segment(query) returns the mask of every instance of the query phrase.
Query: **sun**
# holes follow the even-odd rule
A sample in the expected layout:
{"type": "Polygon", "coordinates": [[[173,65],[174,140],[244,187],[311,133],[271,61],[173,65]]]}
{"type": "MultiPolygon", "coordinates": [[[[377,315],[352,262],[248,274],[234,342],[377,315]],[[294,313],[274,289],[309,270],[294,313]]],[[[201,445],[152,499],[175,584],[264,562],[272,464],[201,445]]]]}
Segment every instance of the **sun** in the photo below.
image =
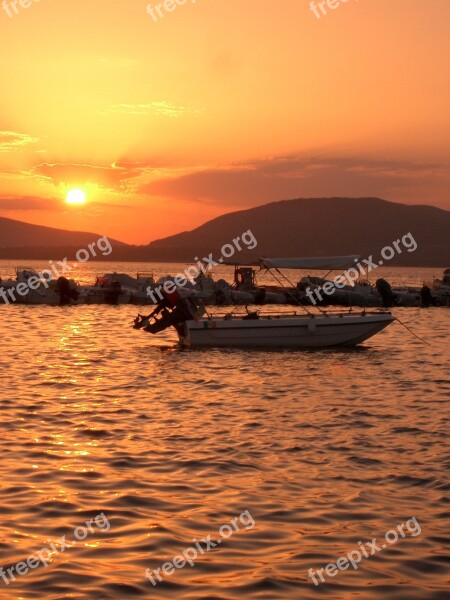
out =
{"type": "Polygon", "coordinates": [[[76,205],[84,204],[86,201],[86,195],[82,190],[78,189],[73,189],[69,191],[68,190],[65,201],[67,204],[76,205]]]}

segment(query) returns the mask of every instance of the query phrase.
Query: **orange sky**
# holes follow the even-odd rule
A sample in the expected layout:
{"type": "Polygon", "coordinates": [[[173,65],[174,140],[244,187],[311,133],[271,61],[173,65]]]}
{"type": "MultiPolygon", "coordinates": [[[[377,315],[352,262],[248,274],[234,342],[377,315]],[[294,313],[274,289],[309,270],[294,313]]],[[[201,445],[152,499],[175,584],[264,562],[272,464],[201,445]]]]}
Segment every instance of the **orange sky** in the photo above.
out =
{"type": "Polygon", "coordinates": [[[194,227],[219,214],[280,199],[307,196],[379,196],[399,202],[431,204],[449,209],[450,106],[450,2],[446,0],[349,0],[317,19],[306,0],[190,0],[156,21],[146,12],[147,0],[35,0],[15,14],[8,1],[0,11],[1,86],[0,103],[0,216],[57,227],[93,231],[132,243],[141,243],[194,227]],[[89,198],[85,206],[67,206],[64,201],[67,190],[81,187],[89,198]]]}

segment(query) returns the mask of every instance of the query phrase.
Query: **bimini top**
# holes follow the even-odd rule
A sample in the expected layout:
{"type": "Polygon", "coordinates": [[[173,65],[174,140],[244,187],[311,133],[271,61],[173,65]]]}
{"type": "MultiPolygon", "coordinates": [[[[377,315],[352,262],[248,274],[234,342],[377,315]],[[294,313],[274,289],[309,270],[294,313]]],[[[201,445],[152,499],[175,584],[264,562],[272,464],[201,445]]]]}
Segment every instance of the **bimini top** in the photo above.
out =
{"type": "Polygon", "coordinates": [[[260,266],[267,269],[274,268],[299,269],[330,270],[336,270],[348,268],[355,265],[355,264],[361,257],[358,255],[354,255],[350,256],[324,257],[298,258],[264,258],[260,259],[260,266]]]}

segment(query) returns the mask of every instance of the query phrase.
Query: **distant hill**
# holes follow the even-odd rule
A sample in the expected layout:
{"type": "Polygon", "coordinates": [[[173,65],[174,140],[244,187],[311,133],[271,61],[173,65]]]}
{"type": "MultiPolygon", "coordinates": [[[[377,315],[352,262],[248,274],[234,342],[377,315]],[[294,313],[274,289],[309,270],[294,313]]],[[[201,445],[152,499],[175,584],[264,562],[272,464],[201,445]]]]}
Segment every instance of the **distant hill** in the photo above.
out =
{"type": "MultiPolygon", "coordinates": [[[[311,198],[279,201],[246,210],[229,213],[209,221],[196,229],[158,240],[143,246],[133,246],[111,239],[113,254],[98,260],[131,261],[171,261],[192,262],[196,256],[219,256],[221,246],[250,229],[259,243],[254,250],[237,253],[233,258],[241,262],[262,257],[306,257],[357,254],[378,257],[381,249],[410,232],[418,244],[418,249],[410,254],[405,250],[390,261],[390,265],[450,267],[450,212],[430,206],[410,206],[373,198],[311,198]]],[[[79,248],[84,248],[102,236],[94,233],[67,231],[29,224],[0,217],[0,258],[29,259],[52,259],[66,256],[73,257],[79,248]]]]}
{"type": "MultiPolygon", "coordinates": [[[[13,248],[45,247],[49,248],[54,247],[73,247],[80,248],[84,247],[100,238],[104,234],[98,234],[86,232],[82,232],[70,231],[32,224],[6,218],[0,216],[0,249],[13,248]]],[[[122,245],[123,243],[116,240],[110,240],[113,244],[122,245]]]]}
{"type": "Polygon", "coordinates": [[[152,255],[159,254],[159,260],[174,258],[189,260],[198,255],[218,254],[222,245],[231,242],[233,238],[250,229],[258,241],[256,249],[250,252],[236,254],[234,258],[239,260],[263,256],[272,257],[302,257],[360,254],[364,257],[378,256],[382,248],[410,232],[418,244],[418,249],[411,253],[405,251],[391,260],[389,265],[399,265],[445,267],[450,266],[450,212],[430,206],[413,206],[395,203],[375,198],[310,198],[279,201],[246,210],[229,213],[214,219],[193,230],[152,242],[147,248],[152,255]]]}
{"type": "MultiPolygon", "coordinates": [[[[96,242],[104,234],[71,231],[31,224],[6,218],[0,217],[0,259],[12,259],[23,260],[34,259],[43,260],[68,258],[75,259],[76,252],[82,248],[87,249],[89,244],[96,242]]],[[[120,249],[132,248],[117,240],[109,239],[113,249],[111,256],[120,249]]],[[[99,256],[100,260],[107,260],[108,257],[99,256]]]]}

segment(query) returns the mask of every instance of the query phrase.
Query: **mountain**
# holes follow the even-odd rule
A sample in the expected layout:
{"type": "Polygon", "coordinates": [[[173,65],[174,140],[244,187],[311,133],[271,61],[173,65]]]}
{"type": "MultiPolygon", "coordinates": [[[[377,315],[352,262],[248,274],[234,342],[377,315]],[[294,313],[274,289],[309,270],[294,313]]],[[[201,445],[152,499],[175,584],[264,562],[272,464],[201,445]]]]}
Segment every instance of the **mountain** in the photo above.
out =
{"type": "MultiPolygon", "coordinates": [[[[236,253],[229,261],[254,261],[260,257],[303,257],[359,254],[365,259],[371,255],[378,259],[383,248],[410,233],[418,245],[417,250],[408,253],[401,243],[402,254],[395,253],[389,265],[450,267],[450,212],[430,206],[413,206],[395,203],[375,198],[309,198],[278,201],[246,210],[229,213],[209,221],[196,229],[161,239],[144,246],[132,246],[110,239],[114,251],[108,256],[98,256],[95,260],[132,261],[168,261],[193,262],[196,257],[220,257],[221,247],[249,230],[258,242],[256,248],[250,251],[241,243],[244,250],[236,253]]],[[[76,251],[99,239],[100,234],[68,231],[28,224],[0,217],[0,258],[27,259],[50,259],[74,256],[76,251]]]]}
{"type": "Polygon", "coordinates": [[[404,248],[401,254],[396,254],[389,264],[397,265],[445,267],[450,265],[450,212],[430,206],[414,206],[395,203],[376,198],[309,198],[274,202],[246,210],[229,213],[214,219],[193,230],[152,242],[147,247],[151,255],[158,255],[159,260],[169,259],[191,260],[196,256],[220,255],[220,247],[250,229],[259,243],[254,251],[237,253],[233,258],[239,261],[260,257],[303,257],[359,254],[366,258],[372,254],[377,258],[383,248],[410,232],[419,246],[415,252],[407,252],[404,248]]]}
{"type": "MultiPolygon", "coordinates": [[[[39,260],[62,259],[67,256],[70,260],[75,260],[78,250],[83,249],[88,250],[90,244],[96,243],[103,235],[95,233],[70,231],[26,223],[6,218],[0,217],[0,259],[8,259],[25,260],[34,259],[39,260]]],[[[112,249],[111,253],[107,248],[106,242],[101,242],[100,247],[95,250],[97,256],[94,260],[114,260],[113,256],[117,256],[116,260],[128,260],[129,253],[131,261],[137,248],[111,238],[109,239],[112,249]]]]}
{"type": "MultiPolygon", "coordinates": [[[[44,247],[48,248],[55,247],[70,247],[83,248],[103,236],[94,233],[70,231],[32,224],[6,218],[0,217],[0,249],[11,248],[44,247]]],[[[109,240],[116,245],[122,245],[122,242],[115,240],[109,240]]]]}

